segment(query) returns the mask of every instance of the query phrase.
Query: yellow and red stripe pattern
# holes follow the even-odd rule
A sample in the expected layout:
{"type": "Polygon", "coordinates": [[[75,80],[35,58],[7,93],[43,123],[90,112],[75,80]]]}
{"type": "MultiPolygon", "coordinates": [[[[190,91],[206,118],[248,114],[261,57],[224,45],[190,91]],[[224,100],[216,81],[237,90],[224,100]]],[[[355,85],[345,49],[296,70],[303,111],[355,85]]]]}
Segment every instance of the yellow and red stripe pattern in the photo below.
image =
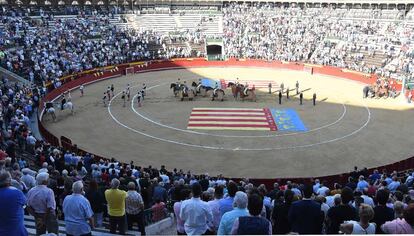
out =
{"type": "Polygon", "coordinates": [[[253,108],[193,108],[188,123],[187,129],[221,130],[246,130],[269,131],[276,131],[277,129],[273,116],[268,108],[259,108],[261,109],[253,108]]]}

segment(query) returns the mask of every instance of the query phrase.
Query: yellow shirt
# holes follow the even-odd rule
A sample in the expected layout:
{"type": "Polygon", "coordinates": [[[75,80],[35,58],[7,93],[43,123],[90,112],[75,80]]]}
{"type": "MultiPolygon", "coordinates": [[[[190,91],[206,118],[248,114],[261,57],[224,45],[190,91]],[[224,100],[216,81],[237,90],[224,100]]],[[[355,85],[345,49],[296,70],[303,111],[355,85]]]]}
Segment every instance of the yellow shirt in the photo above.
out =
{"type": "Polygon", "coordinates": [[[125,215],[125,200],[127,196],[127,192],[117,189],[109,189],[105,191],[105,197],[108,204],[108,214],[111,216],[121,216],[125,215]]]}

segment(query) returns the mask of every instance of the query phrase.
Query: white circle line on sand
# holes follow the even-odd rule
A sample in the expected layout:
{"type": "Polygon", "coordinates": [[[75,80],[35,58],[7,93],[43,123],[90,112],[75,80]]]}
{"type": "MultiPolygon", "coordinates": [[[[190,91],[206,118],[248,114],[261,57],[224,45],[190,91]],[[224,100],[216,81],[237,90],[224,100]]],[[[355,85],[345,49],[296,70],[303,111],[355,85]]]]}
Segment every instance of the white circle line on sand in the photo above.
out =
{"type": "Polygon", "coordinates": [[[162,127],[167,128],[174,130],[193,134],[209,136],[215,137],[234,138],[261,138],[278,137],[283,136],[300,135],[305,134],[327,128],[336,124],[340,122],[345,116],[347,112],[347,109],[344,103],[340,104],[343,106],[343,111],[341,115],[336,121],[307,131],[301,132],[295,132],[279,134],[271,135],[273,134],[267,135],[231,135],[213,134],[201,132],[199,132],[191,130],[182,129],[171,126],[166,125],[149,118],[148,117],[143,115],[135,109],[134,105],[134,101],[137,96],[136,94],[131,101],[131,107],[132,111],[142,118],[150,122],[162,127]]]}
{"type": "MultiPolygon", "coordinates": [[[[313,147],[319,145],[326,144],[338,141],[349,137],[357,133],[367,126],[371,119],[371,113],[369,108],[363,103],[368,115],[366,122],[362,126],[350,133],[340,137],[332,139],[310,144],[284,147],[262,148],[227,148],[214,146],[200,145],[193,144],[181,142],[173,140],[162,138],[151,135],[135,129],[128,126],[119,121],[112,113],[110,108],[113,100],[123,92],[120,92],[113,96],[108,105],[107,109],[109,114],[114,121],[121,126],[131,131],[153,139],[174,144],[184,146],[198,148],[214,150],[237,151],[262,151],[283,150],[287,150],[313,147]]],[[[151,89],[168,83],[163,83],[148,88],[151,89]]]]}

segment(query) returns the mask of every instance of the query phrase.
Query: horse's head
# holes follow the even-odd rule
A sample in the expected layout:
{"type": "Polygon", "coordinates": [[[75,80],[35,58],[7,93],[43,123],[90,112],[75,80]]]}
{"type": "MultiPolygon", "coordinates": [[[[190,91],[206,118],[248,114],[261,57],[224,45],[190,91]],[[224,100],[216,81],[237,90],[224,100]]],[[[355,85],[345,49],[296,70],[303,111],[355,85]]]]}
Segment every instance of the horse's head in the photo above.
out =
{"type": "Polygon", "coordinates": [[[170,88],[171,89],[176,87],[177,86],[176,83],[171,83],[170,88]]]}
{"type": "Polygon", "coordinates": [[[231,82],[229,82],[227,86],[227,87],[231,87],[235,85],[235,83],[231,82]]]}
{"type": "Polygon", "coordinates": [[[197,87],[199,85],[197,83],[193,81],[192,84],[193,87],[197,87]]]}

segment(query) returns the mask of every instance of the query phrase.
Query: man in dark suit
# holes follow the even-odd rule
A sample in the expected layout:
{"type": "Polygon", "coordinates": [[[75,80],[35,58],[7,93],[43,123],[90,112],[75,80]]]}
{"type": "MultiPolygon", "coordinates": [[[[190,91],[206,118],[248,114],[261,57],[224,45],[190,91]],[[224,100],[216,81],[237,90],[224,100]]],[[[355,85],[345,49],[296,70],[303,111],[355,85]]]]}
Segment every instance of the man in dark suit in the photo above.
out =
{"type": "Polygon", "coordinates": [[[288,100],[289,98],[289,86],[286,91],[286,96],[288,100]]]}
{"type": "Polygon", "coordinates": [[[300,100],[300,105],[302,105],[303,101],[303,93],[301,92],[299,96],[300,100]]]}
{"type": "Polygon", "coordinates": [[[282,92],[280,89],[279,93],[278,97],[279,95],[279,106],[281,104],[282,98],[282,92]]]}
{"type": "Polygon", "coordinates": [[[299,94],[299,82],[297,81],[295,85],[296,89],[296,94],[299,94]]]}
{"type": "Polygon", "coordinates": [[[313,104],[315,107],[316,103],[316,93],[314,93],[313,96],[313,104]]]}
{"type": "Polygon", "coordinates": [[[324,214],[321,210],[321,205],[315,201],[311,199],[313,193],[313,189],[311,185],[305,185],[303,190],[303,194],[304,198],[300,201],[292,203],[288,216],[288,220],[291,227],[291,231],[300,234],[321,234],[322,229],[322,225],[324,218],[324,214]]]}

